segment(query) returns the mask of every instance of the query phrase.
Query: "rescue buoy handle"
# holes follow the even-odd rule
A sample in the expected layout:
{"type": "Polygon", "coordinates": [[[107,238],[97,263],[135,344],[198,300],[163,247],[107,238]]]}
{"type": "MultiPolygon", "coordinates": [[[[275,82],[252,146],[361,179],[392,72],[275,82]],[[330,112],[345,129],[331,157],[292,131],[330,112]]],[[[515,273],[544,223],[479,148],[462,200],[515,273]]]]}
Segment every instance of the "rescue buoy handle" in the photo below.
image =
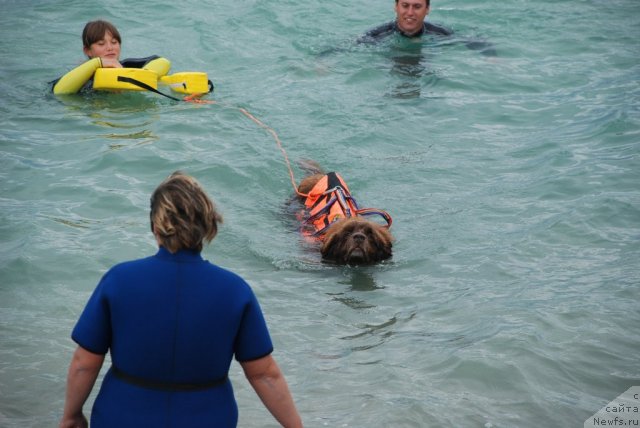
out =
{"type": "Polygon", "coordinates": [[[145,83],[133,78],[124,76],[118,76],[117,81],[129,83],[142,88],[158,94],[176,101],[182,101],[182,100],[169,95],[165,94],[150,86],[145,83]]]}

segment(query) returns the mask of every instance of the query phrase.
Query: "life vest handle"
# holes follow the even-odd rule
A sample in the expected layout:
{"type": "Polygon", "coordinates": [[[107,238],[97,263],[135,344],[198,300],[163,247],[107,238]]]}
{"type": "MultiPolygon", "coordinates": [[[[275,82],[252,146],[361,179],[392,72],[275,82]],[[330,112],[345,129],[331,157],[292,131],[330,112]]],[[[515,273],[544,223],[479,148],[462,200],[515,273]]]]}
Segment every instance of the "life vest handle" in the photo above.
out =
{"type": "Polygon", "coordinates": [[[150,86],[145,83],[133,78],[124,76],[118,76],[117,81],[129,83],[139,87],[169,98],[175,101],[183,101],[179,99],[169,95],[165,94],[150,86]]]}
{"type": "Polygon", "coordinates": [[[336,186],[334,187],[326,190],[320,195],[323,196],[332,193],[336,192],[339,188],[340,189],[342,190],[341,186],[336,186]]]}
{"type": "Polygon", "coordinates": [[[337,200],[347,218],[354,216],[359,208],[355,199],[342,187],[338,185],[321,193],[312,207],[311,210],[323,199],[320,199],[328,195],[333,195],[321,210],[316,214],[324,212],[332,206],[337,200]]]}
{"type": "Polygon", "coordinates": [[[374,208],[363,208],[357,210],[356,215],[362,216],[377,215],[381,216],[387,223],[385,227],[388,229],[392,226],[392,218],[386,211],[374,208]]]}
{"type": "Polygon", "coordinates": [[[350,204],[347,202],[349,201],[353,202],[353,205],[356,210],[358,209],[357,203],[355,201],[348,192],[345,191],[342,187],[338,185],[333,188],[328,190],[323,193],[323,195],[331,193],[335,193],[337,199],[345,215],[345,217],[349,218],[357,214],[352,211],[350,204]]]}

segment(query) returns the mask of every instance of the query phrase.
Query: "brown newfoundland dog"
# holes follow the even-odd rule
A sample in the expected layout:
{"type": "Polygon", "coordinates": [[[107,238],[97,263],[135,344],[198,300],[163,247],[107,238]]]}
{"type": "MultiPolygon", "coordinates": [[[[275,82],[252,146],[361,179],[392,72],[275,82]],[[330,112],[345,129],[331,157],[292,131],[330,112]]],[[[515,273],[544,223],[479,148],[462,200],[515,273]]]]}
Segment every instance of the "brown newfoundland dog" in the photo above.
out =
{"type": "Polygon", "coordinates": [[[342,177],[334,172],[324,173],[315,162],[307,161],[300,165],[311,174],[301,180],[298,186],[298,195],[305,208],[299,217],[302,222],[302,235],[321,240],[321,253],[323,260],[339,264],[359,265],[376,263],[391,257],[393,237],[389,230],[392,219],[385,211],[371,208],[359,208],[342,177]],[[385,224],[371,220],[370,216],[379,216],[387,223],[385,224]]]}

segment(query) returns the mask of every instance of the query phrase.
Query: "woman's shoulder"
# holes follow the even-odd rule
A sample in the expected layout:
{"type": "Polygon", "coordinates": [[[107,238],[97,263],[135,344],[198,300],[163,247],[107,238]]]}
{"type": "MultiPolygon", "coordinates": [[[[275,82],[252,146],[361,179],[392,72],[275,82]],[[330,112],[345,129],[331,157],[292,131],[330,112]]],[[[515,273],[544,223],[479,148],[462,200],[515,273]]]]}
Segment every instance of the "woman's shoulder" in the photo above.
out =
{"type": "MultiPolygon", "coordinates": [[[[143,282],[148,280],[151,275],[161,282],[164,278],[171,277],[170,272],[177,266],[175,261],[153,255],[148,257],[120,262],[112,266],[104,275],[102,281],[104,285],[111,284],[117,288],[119,283],[129,283],[136,278],[144,278],[143,282]]],[[[235,294],[239,293],[249,295],[253,294],[252,288],[240,274],[205,259],[190,260],[177,263],[187,268],[182,270],[183,279],[195,283],[209,283],[213,282],[235,294]]]]}
{"type": "Polygon", "coordinates": [[[229,282],[239,285],[249,287],[245,279],[239,274],[229,269],[216,264],[210,261],[205,260],[206,265],[209,270],[214,274],[224,279],[229,282]]]}
{"type": "Polygon", "coordinates": [[[132,259],[115,263],[109,268],[105,274],[105,277],[110,276],[114,276],[121,275],[134,272],[141,270],[152,268],[151,264],[154,264],[154,256],[143,257],[145,258],[132,259]]]}

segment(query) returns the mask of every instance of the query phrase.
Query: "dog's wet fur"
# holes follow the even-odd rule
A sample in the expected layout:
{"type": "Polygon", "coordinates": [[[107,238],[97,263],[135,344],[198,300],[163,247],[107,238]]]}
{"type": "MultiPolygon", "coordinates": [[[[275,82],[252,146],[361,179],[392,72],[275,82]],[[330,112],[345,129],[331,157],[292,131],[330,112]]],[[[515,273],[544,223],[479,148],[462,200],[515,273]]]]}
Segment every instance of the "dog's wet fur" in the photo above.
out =
{"type": "MultiPolygon", "coordinates": [[[[360,215],[336,221],[327,229],[322,238],[321,253],[323,260],[337,264],[358,265],[374,264],[392,257],[392,244],[394,239],[388,228],[378,223],[368,220],[360,215]]],[[[313,161],[304,161],[300,163],[302,168],[310,174],[301,180],[298,187],[299,192],[305,194],[309,193],[315,185],[325,174],[317,163],[313,161]]]]}

